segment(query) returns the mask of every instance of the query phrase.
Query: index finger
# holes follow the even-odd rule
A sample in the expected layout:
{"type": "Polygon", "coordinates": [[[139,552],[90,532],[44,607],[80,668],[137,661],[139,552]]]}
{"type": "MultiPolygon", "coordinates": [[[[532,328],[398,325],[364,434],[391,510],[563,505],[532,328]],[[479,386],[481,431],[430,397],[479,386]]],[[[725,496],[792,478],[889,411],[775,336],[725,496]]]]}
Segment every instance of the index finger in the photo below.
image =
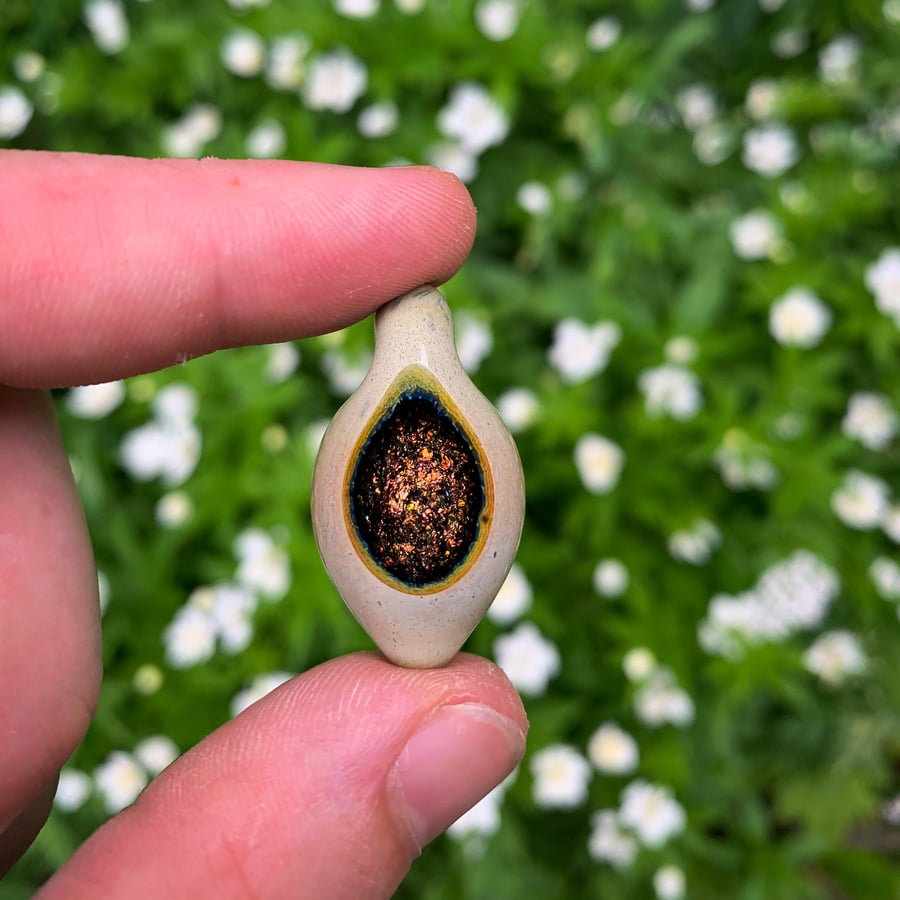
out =
{"type": "Polygon", "coordinates": [[[0,384],[21,387],[48,387],[104,381],[162,367],[224,347],[285,340],[340,328],[419,284],[445,282],[462,264],[474,238],[475,214],[467,191],[453,175],[423,167],[368,169],[283,161],[158,160],[5,150],[0,159],[0,321],[0,384]]]}

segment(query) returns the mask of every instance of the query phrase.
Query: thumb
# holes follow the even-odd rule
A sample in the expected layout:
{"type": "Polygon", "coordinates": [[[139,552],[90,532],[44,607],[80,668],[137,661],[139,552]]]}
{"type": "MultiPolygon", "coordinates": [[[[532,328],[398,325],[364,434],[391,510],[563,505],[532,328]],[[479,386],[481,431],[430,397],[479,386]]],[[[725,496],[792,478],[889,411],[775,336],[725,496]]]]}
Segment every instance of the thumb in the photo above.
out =
{"type": "Polygon", "coordinates": [[[525,714],[518,696],[498,668],[481,659],[463,654],[443,670],[402,670],[369,653],[328,662],[284,685],[209,737],[163,773],[133,806],[104,826],[47,885],[41,897],[146,897],[373,898],[390,896],[422,848],[513,770],[524,751],[525,714]]]}

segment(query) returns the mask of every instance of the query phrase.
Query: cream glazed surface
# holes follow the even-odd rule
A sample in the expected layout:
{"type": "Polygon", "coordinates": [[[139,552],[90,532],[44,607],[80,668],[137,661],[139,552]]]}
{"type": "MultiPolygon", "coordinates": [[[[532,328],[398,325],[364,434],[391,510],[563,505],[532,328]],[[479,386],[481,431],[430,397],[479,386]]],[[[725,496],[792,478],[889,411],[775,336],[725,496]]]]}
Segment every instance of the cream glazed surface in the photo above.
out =
{"type": "Polygon", "coordinates": [[[375,315],[375,353],[371,367],[361,386],[338,411],[322,439],[313,476],[312,517],[316,541],[326,569],[348,607],[382,651],[395,664],[415,668],[439,667],[451,660],[487,610],[506,577],[518,547],[524,515],[524,486],[520,460],[512,438],[496,410],[474,385],[458,361],[450,309],[437,289],[425,285],[385,305],[375,315]]]}

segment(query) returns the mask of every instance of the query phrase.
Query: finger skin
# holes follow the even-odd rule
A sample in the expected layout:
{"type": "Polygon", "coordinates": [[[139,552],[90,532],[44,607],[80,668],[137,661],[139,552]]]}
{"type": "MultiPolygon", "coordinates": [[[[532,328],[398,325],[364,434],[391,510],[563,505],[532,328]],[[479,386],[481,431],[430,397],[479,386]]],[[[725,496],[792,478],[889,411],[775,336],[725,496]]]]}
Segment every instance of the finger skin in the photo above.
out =
{"type": "Polygon", "coordinates": [[[66,457],[59,441],[50,398],[41,392],[24,392],[0,387],[0,471],[3,481],[0,509],[0,752],[0,832],[7,827],[57,773],[85,733],[97,701],[100,677],[100,639],[96,573],[82,514],[66,457]]]}
{"type": "MultiPolygon", "coordinates": [[[[528,726],[520,700],[500,669],[477,657],[461,655],[448,667],[436,670],[403,670],[372,654],[358,654],[324,664],[290,682],[214,733],[160,776],[133,806],[101,829],[43,889],[41,900],[105,897],[152,898],[242,897],[350,900],[390,897],[420,848],[401,811],[390,773],[408,740],[439,708],[475,702],[511,719],[522,735],[528,726]]],[[[525,743],[514,752],[499,746],[494,750],[497,782],[516,764],[525,743]]],[[[466,795],[468,774],[459,767],[440,776],[442,789],[466,795]]],[[[479,798],[465,795],[466,807],[479,798]]],[[[473,758],[474,771],[484,762],[473,758]]]]}
{"type": "Polygon", "coordinates": [[[30,845],[46,821],[51,811],[59,777],[54,776],[51,780],[28,804],[0,835],[0,879],[7,872],[30,845]]]}
{"type": "Polygon", "coordinates": [[[458,269],[469,252],[475,231],[475,214],[467,190],[453,175],[424,167],[368,169],[286,161],[154,160],[29,151],[1,151],[0,156],[0,348],[0,383],[22,387],[43,387],[98,382],[160,368],[224,347],[285,340],[336,329],[364,317],[384,302],[422,283],[442,283],[458,269]]]}

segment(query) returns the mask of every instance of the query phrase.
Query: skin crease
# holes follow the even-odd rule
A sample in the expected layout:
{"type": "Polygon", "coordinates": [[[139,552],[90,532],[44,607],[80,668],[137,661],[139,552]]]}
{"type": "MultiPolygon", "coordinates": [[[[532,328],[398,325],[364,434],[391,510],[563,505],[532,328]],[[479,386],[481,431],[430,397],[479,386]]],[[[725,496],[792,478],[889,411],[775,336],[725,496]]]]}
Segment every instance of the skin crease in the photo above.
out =
{"type": "MultiPolygon", "coordinates": [[[[474,239],[475,215],[468,194],[455,177],[427,168],[368,170],[292,162],[147,160],[4,150],[0,160],[0,382],[0,465],[7,476],[0,499],[0,795],[0,872],[29,841],[46,815],[57,773],[88,728],[100,687],[100,643],[96,575],[85,524],[46,392],[37,388],[100,382],[152,370],[217,349],[323,333],[364,317],[388,300],[422,283],[442,283],[462,265],[474,239]]],[[[443,670],[401,670],[370,653],[331,661],[298,677],[209,736],[158,778],[135,805],[106,824],[40,892],[45,897],[389,897],[423,844],[506,776],[524,752],[525,714],[504,674],[487,661],[461,655],[443,670]],[[413,766],[413,747],[433,747],[448,763],[434,783],[413,766]]]]}

